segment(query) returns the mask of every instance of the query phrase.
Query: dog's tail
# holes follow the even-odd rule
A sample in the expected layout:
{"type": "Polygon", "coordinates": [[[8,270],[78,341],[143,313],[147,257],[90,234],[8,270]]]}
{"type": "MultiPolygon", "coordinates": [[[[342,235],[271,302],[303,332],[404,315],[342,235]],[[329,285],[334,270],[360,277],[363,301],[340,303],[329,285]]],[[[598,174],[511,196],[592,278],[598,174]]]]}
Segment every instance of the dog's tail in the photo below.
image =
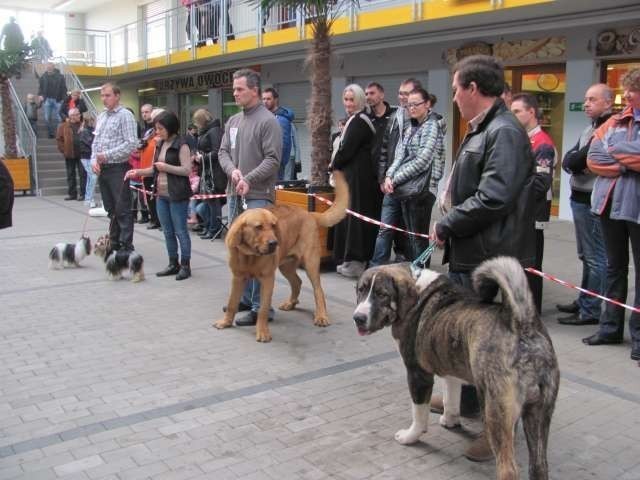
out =
{"type": "Polygon", "coordinates": [[[335,197],[333,201],[333,205],[328,209],[321,213],[312,212],[318,224],[323,227],[330,227],[341,221],[346,215],[346,209],[349,208],[349,188],[343,172],[336,170],[333,171],[333,176],[335,183],[335,197]]]}
{"type": "Polygon", "coordinates": [[[49,253],[49,257],[48,255],[49,261],[49,269],[53,269],[58,265],[61,260],[59,249],[55,246],[54,246],[49,253]]]}
{"type": "Polygon", "coordinates": [[[518,261],[512,257],[497,257],[481,263],[473,273],[473,282],[474,290],[486,301],[491,301],[500,289],[503,306],[510,311],[508,328],[514,332],[528,329],[538,317],[533,298],[524,270],[518,261]]]}

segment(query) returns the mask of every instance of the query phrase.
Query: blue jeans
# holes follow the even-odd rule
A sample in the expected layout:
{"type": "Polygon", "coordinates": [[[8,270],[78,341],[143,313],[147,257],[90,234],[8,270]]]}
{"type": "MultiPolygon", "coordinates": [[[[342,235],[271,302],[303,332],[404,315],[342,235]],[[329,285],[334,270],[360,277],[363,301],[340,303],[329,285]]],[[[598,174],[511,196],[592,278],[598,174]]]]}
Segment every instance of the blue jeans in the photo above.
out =
{"type": "MultiPolygon", "coordinates": [[[[611,200],[600,217],[607,255],[607,262],[605,291],[604,296],[626,303],[628,291],[629,257],[629,244],[631,244],[634,265],[635,287],[633,307],[640,307],[640,225],[631,221],[609,219],[611,200]]],[[[625,312],[623,308],[606,302],[599,322],[599,334],[604,337],[618,339],[623,339],[625,312]]],[[[632,351],[640,350],[640,314],[632,311],[629,317],[629,331],[632,341],[632,351]]]]}
{"type": "Polygon", "coordinates": [[[62,102],[59,102],[52,98],[46,98],[43,103],[43,107],[45,122],[47,126],[49,136],[51,137],[55,136],[58,124],[60,120],[59,112],[62,102]]]}
{"type": "Polygon", "coordinates": [[[190,260],[191,252],[191,241],[187,226],[187,215],[189,200],[180,201],[174,202],[165,197],[158,197],[156,203],[157,214],[162,228],[169,258],[178,258],[178,241],[180,245],[180,258],[182,262],[190,260]]]}
{"type": "MultiPolygon", "coordinates": [[[[246,305],[251,305],[251,310],[257,313],[260,306],[260,285],[259,281],[255,279],[250,279],[246,285],[240,302],[246,305]]],[[[242,213],[242,208],[241,199],[236,196],[227,196],[230,223],[234,221],[236,217],[242,213]]],[[[269,200],[263,199],[246,199],[247,209],[260,208],[270,207],[272,204],[269,200]]],[[[269,312],[269,317],[273,317],[274,311],[271,306],[269,312]]]]}
{"type": "MultiPolygon", "coordinates": [[[[582,288],[602,294],[605,284],[607,260],[600,218],[590,211],[592,206],[571,200],[570,204],[573,214],[578,256],[583,264],[583,268],[581,284],[582,288]]],[[[581,292],[577,301],[581,318],[599,319],[601,314],[601,300],[581,292]]]]}
{"type": "MultiPolygon", "coordinates": [[[[373,256],[370,262],[370,266],[378,266],[387,263],[390,257],[393,240],[396,233],[394,230],[381,227],[376,239],[373,256]]],[[[389,195],[385,194],[383,198],[381,213],[381,222],[395,226],[399,226],[403,225],[403,218],[401,202],[389,195]]]]}
{"type": "Polygon", "coordinates": [[[85,191],[85,204],[89,205],[93,199],[93,197],[97,180],[97,175],[93,171],[91,167],[91,159],[81,159],[81,162],[87,174],[86,186],[85,191]]]}
{"type": "Polygon", "coordinates": [[[220,199],[209,199],[207,200],[203,200],[196,208],[196,212],[203,220],[205,233],[214,234],[218,233],[222,226],[220,218],[222,214],[222,207],[220,199]]]}

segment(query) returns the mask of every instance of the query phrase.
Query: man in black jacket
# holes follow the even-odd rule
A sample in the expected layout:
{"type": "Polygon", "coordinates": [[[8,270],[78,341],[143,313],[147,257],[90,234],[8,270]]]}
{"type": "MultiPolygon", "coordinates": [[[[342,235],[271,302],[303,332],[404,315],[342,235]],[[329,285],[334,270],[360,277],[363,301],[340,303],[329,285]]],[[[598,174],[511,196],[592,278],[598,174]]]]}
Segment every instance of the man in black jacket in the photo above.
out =
{"type": "Polygon", "coordinates": [[[46,70],[39,80],[39,89],[38,93],[40,101],[43,106],[45,120],[48,130],[49,138],[54,138],[60,118],[59,114],[61,105],[67,94],[67,88],[64,76],[55,68],[53,63],[47,63],[46,70]]]}
{"type": "MultiPolygon", "coordinates": [[[[440,200],[441,207],[445,213],[433,230],[437,244],[445,247],[444,263],[449,262],[449,276],[454,282],[471,288],[471,271],[486,259],[502,255],[516,256],[524,267],[533,266],[535,259],[535,211],[534,186],[535,164],[527,133],[500,98],[504,87],[504,74],[502,64],[493,57],[477,55],[463,59],[455,65],[452,86],[454,98],[462,117],[469,121],[467,133],[458,151],[457,157],[440,200]]],[[[485,435],[481,435],[465,452],[466,457],[475,461],[490,460],[493,456],[485,435]]],[[[461,414],[479,409],[475,389],[465,385],[462,390],[461,414]]],[[[442,405],[442,397],[432,399],[431,405],[436,409],[442,405]]]]}
{"type": "MultiPolygon", "coordinates": [[[[583,273],[581,283],[582,288],[599,293],[603,291],[606,274],[607,258],[599,216],[591,212],[591,195],[596,176],[587,169],[587,156],[593,132],[610,117],[614,98],[614,91],[605,84],[595,84],[588,89],[585,95],[584,109],[591,122],[582,132],[576,145],[564,157],[562,167],[570,175],[571,194],[570,201],[574,222],[578,257],[583,263],[583,273]]],[[[556,305],[557,310],[571,315],[557,318],[559,323],[567,325],[577,325],[598,324],[601,312],[601,300],[582,293],[576,299],[568,304],[556,305]]]]}

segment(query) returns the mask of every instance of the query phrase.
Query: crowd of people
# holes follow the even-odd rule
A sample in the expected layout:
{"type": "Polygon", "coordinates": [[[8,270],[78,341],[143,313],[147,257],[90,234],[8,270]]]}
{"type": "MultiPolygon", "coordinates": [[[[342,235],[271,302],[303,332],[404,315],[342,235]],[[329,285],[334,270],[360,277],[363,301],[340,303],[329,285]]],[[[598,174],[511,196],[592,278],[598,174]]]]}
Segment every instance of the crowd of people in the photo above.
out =
{"type": "MultiPolygon", "coordinates": [[[[445,175],[446,119],[434,110],[437,100],[414,78],[407,78],[398,87],[398,106],[388,104],[381,84],[347,85],[342,96],[345,114],[333,139],[330,168],[343,171],[349,185],[351,209],[363,215],[417,233],[428,234],[442,248],[451,279],[469,288],[472,270],[484,260],[499,255],[515,256],[523,266],[542,270],[545,227],[550,218],[552,177],[560,158],[550,136],[541,127],[540,109],[535,95],[509,91],[501,64],[492,57],[472,56],[456,64],[452,86],[454,101],[469,126],[449,172],[445,175]],[[442,217],[431,227],[432,208],[438,206],[442,217]]],[[[133,249],[133,222],[149,223],[148,228],[162,228],[170,264],[158,276],[174,275],[179,281],[190,276],[191,238],[196,232],[204,241],[220,238],[227,223],[221,209],[226,202],[229,222],[245,209],[273,205],[276,183],[296,173],[291,152],[294,141],[292,111],[281,105],[278,92],[272,88],[261,89],[260,74],[244,68],[233,75],[233,96],[241,110],[224,124],[204,108],[196,111],[185,135],[181,135],[177,115],[146,104],[140,109],[144,128],[138,128],[132,113],[120,105],[118,87],[108,82],[100,91],[106,110],[98,117],[95,131],[73,92],[64,104],[54,91],[44,93],[65,108],[66,120],[59,127],[58,142],[71,171],[69,196],[91,201],[96,176],[111,223],[111,242],[118,248],[133,249]],[[227,196],[193,200],[195,193],[227,196]],[[75,170],[87,174],[75,183],[75,170]],[[130,184],[140,188],[132,194],[130,184]]],[[[623,246],[631,243],[636,268],[640,217],[637,187],[640,156],[640,70],[633,70],[623,80],[627,108],[613,115],[613,90],[605,84],[595,84],[585,93],[585,112],[590,121],[573,148],[565,154],[561,165],[571,176],[571,206],[574,216],[578,257],[583,265],[582,287],[623,302],[627,297],[628,249],[623,246]]],[[[349,216],[333,228],[333,256],[339,275],[356,278],[369,266],[416,259],[430,243],[426,237],[404,234],[349,216]]],[[[556,307],[569,315],[557,318],[563,325],[599,325],[598,332],[582,340],[587,345],[622,343],[624,309],[582,293],[576,300],[556,307]]],[[[259,305],[259,287],[256,281],[248,282],[240,306],[245,316],[236,320],[239,325],[253,325],[259,305]]],[[[637,313],[631,315],[632,358],[640,361],[640,321],[637,313]]],[[[537,311],[542,309],[542,278],[528,275],[537,311]]],[[[474,393],[463,394],[463,412],[478,408],[474,393]]],[[[469,454],[478,458],[488,451],[481,442],[469,454]]],[[[636,294],[640,294],[640,278],[636,278],[636,294]]]]}

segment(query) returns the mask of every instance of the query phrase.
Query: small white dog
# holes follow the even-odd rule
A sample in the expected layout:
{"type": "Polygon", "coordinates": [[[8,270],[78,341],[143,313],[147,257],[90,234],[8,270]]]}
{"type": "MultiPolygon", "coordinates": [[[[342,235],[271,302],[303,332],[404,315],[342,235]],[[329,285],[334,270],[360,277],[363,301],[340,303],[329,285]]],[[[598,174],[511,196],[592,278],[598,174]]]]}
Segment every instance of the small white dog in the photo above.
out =
{"type": "Polygon", "coordinates": [[[61,269],[67,266],[79,267],[81,261],[91,253],[91,242],[89,238],[84,235],[76,244],[64,243],[57,243],[52,249],[49,254],[49,269],[61,269]]]}

